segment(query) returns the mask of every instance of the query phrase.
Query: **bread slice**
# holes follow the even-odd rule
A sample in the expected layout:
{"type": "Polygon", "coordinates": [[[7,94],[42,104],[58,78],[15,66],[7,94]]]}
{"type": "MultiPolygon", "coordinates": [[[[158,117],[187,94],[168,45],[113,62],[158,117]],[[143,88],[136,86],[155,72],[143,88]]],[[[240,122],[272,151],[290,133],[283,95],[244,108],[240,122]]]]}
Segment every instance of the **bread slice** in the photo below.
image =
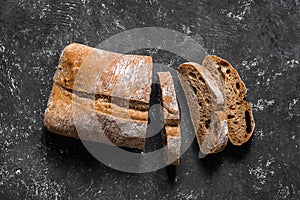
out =
{"type": "Polygon", "coordinates": [[[202,66],[196,63],[190,62],[181,64],[178,68],[179,78],[185,94],[187,98],[189,109],[197,140],[202,154],[206,154],[215,153],[222,151],[225,147],[227,143],[228,139],[228,134],[226,117],[225,112],[225,99],[218,85],[218,83],[208,70],[202,66]]]}
{"type": "Polygon", "coordinates": [[[229,62],[216,56],[207,56],[203,61],[202,65],[214,75],[216,80],[224,84],[225,97],[226,107],[226,114],[228,123],[229,137],[232,144],[237,145],[241,145],[249,140],[254,130],[255,123],[253,117],[252,110],[248,102],[245,101],[244,98],[247,91],[246,87],[239,75],[237,71],[231,66],[229,62]]]}
{"type": "Polygon", "coordinates": [[[45,111],[44,122],[45,126],[49,131],[66,136],[88,140],[113,144],[115,145],[140,149],[144,149],[148,119],[148,112],[152,80],[152,58],[148,56],[128,55],[124,55],[96,49],[80,44],[71,44],[64,49],[60,59],[59,64],[54,76],[54,81],[52,91],[45,111]]]}
{"type": "Polygon", "coordinates": [[[180,149],[181,145],[180,122],[179,109],[178,105],[172,76],[170,72],[158,72],[159,82],[160,82],[161,96],[161,101],[163,108],[163,113],[165,124],[164,129],[162,132],[163,143],[166,147],[166,163],[176,165],[180,164],[180,149]]]}

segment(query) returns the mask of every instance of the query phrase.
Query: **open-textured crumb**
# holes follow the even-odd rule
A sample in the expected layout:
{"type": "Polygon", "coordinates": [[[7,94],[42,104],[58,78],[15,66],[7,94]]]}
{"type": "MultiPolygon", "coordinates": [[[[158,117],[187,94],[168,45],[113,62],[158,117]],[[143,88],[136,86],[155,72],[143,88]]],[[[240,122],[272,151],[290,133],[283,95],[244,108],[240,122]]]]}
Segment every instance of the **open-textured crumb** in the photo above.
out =
{"type": "Polygon", "coordinates": [[[237,71],[231,66],[229,62],[216,56],[207,56],[201,64],[211,72],[216,72],[215,75],[220,81],[224,83],[225,98],[226,106],[226,113],[228,121],[229,138],[233,145],[241,145],[249,140],[253,132],[255,126],[251,107],[250,107],[249,103],[244,100],[245,95],[247,91],[246,87],[244,83],[241,79],[237,71]]]}
{"type": "Polygon", "coordinates": [[[225,107],[224,98],[221,91],[219,89],[218,84],[208,70],[196,63],[189,62],[181,64],[178,69],[179,73],[179,77],[187,98],[191,115],[192,120],[194,127],[197,139],[201,152],[205,154],[216,153],[223,150],[227,143],[227,123],[225,119],[225,112],[224,114],[225,107]]]}

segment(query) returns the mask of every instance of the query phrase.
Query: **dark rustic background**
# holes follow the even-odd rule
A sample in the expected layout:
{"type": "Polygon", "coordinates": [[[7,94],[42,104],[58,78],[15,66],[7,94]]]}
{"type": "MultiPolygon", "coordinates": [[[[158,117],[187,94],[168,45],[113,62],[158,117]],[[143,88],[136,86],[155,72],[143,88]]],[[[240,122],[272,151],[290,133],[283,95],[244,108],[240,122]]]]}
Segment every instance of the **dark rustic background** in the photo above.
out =
{"type": "MultiPolygon", "coordinates": [[[[95,1],[87,0],[76,1],[66,0],[59,1],[49,0],[1,0],[0,5],[0,132],[0,199],[300,199],[300,137],[299,133],[300,123],[300,0],[275,1],[267,0],[144,0],[140,1],[118,0],[95,1]],[[51,89],[53,75],[62,49],[73,41],[94,46],[111,36],[128,29],[155,26],[168,28],[190,35],[211,54],[215,54],[227,59],[237,68],[248,89],[247,100],[252,103],[256,124],[256,128],[251,141],[239,148],[229,145],[224,152],[198,160],[197,155],[197,145],[195,141],[182,158],[182,164],[178,166],[175,180],[170,179],[165,169],[145,174],[130,174],[114,170],[100,163],[85,151],[80,142],[58,137],[45,132],[43,128],[43,114],[51,89]]],[[[172,64],[173,60],[162,58],[166,64],[172,64]]]]}

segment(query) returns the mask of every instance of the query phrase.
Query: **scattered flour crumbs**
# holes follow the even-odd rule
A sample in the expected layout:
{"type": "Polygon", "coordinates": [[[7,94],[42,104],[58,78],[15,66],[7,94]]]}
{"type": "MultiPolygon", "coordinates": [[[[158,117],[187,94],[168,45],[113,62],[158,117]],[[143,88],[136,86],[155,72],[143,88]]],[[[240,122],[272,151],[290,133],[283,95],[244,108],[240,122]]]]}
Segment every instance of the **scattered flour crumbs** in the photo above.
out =
{"type": "Polygon", "coordinates": [[[190,29],[190,27],[183,24],[182,23],[181,27],[184,32],[184,33],[189,34],[193,33],[192,32],[190,29]]]}
{"type": "Polygon", "coordinates": [[[288,60],[284,66],[280,67],[280,72],[269,69],[272,71],[266,71],[259,67],[260,65],[264,63],[263,58],[264,57],[258,56],[248,61],[246,60],[242,61],[241,66],[247,70],[250,70],[258,76],[258,77],[256,80],[256,84],[259,88],[260,85],[269,86],[271,81],[275,81],[278,77],[281,77],[283,72],[286,72],[294,68],[299,67],[300,67],[300,61],[293,59],[288,60]]]}
{"type": "Polygon", "coordinates": [[[289,103],[289,110],[292,110],[294,106],[298,103],[299,100],[297,99],[293,99],[291,103],[289,103]]]}
{"type": "Polygon", "coordinates": [[[5,48],[0,42],[0,53],[4,53],[5,49],[5,48]]]}
{"type": "Polygon", "coordinates": [[[271,132],[266,133],[261,129],[257,129],[256,131],[255,129],[254,135],[255,133],[255,137],[252,138],[254,139],[255,138],[256,139],[257,138],[261,140],[266,136],[270,136],[274,134],[274,130],[269,131],[271,132]]]}
{"type": "Polygon", "coordinates": [[[264,185],[267,181],[268,177],[272,177],[273,176],[275,172],[269,168],[274,162],[274,158],[270,158],[266,163],[262,163],[263,159],[262,157],[259,157],[258,164],[259,162],[259,165],[254,167],[250,167],[248,164],[248,168],[249,174],[254,176],[257,180],[259,184],[255,184],[252,186],[255,190],[257,194],[260,191],[258,190],[262,190],[262,185],[264,185]]]}
{"type": "Polygon", "coordinates": [[[250,103],[254,110],[257,111],[262,111],[266,108],[271,106],[276,102],[273,100],[259,99],[256,104],[250,103]]]}
{"type": "Polygon", "coordinates": [[[193,191],[192,189],[192,191],[188,190],[183,191],[179,189],[177,189],[177,194],[176,196],[180,199],[184,199],[188,200],[193,199],[198,199],[199,197],[203,197],[204,193],[203,189],[201,193],[193,191]]]}
{"type": "Polygon", "coordinates": [[[288,119],[292,119],[294,117],[299,117],[300,115],[299,109],[299,105],[297,105],[299,102],[298,98],[296,99],[292,99],[290,103],[288,105],[288,119]]]}
{"type": "Polygon", "coordinates": [[[300,62],[297,60],[291,59],[293,60],[288,60],[286,64],[291,68],[299,67],[300,62]]]}
{"type": "Polygon", "coordinates": [[[278,190],[276,195],[274,197],[275,200],[290,199],[288,198],[291,193],[295,194],[295,187],[292,183],[290,187],[282,184],[280,180],[279,183],[279,190],[278,190]]]}
{"type": "Polygon", "coordinates": [[[246,0],[242,1],[239,1],[238,4],[240,9],[239,9],[235,12],[232,11],[228,12],[226,16],[229,18],[231,18],[239,22],[243,20],[244,20],[245,15],[249,13],[251,8],[251,4],[253,3],[253,0],[246,0]]]}

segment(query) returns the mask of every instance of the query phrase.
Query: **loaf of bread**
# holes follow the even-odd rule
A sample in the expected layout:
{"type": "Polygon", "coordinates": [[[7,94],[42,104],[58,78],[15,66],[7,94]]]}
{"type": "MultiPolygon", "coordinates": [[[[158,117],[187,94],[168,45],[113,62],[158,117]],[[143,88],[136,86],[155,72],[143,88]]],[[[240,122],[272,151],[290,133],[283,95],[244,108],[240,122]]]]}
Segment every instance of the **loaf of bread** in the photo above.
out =
{"type": "Polygon", "coordinates": [[[254,130],[255,123],[253,117],[252,110],[248,102],[244,100],[245,95],[247,91],[246,87],[239,75],[237,71],[231,66],[229,62],[216,56],[207,56],[204,60],[202,64],[205,68],[209,70],[214,76],[216,80],[223,83],[225,92],[226,112],[227,120],[228,122],[229,138],[232,144],[237,145],[241,145],[249,140],[254,130]]]}
{"type": "MultiPolygon", "coordinates": [[[[63,51],[56,71],[54,75],[52,91],[45,111],[44,120],[45,127],[50,131],[61,135],[120,146],[140,149],[144,149],[148,119],[148,113],[152,80],[152,58],[148,56],[132,55],[125,55],[106,51],[75,43],[67,46],[63,51]]],[[[188,102],[190,112],[201,154],[217,153],[224,149],[229,139],[233,145],[241,145],[249,140],[253,132],[255,125],[251,108],[248,102],[244,100],[247,90],[237,71],[227,61],[216,56],[207,56],[201,65],[191,62],[181,64],[178,68],[179,78],[188,102]]],[[[163,143],[167,146],[166,163],[177,165],[180,161],[180,151],[181,141],[179,108],[177,102],[173,80],[170,72],[158,72],[161,92],[161,102],[164,108],[162,114],[165,121],[165,126],[163,130],[163,143]]]]}
{"type": "Polygon", "coordinates": [[[161,103],[163,107],[163,116],[165,124],[162,132],[163,144],[166,148],[166,163],[176,165],[180,164],[180,149],[181,145],[180,122],[180,117],[179,110],[173,81],[172,76],[170,72],[158,72],[158,74],[160,85],[161,103]]]}
{"type": "Polygon", "coordinates": [[[197,63],[190,62],[181,64],[178,68],[179,78],[188,102],[190,114],[201,153],[200,155],[221,152],[225,147],[228,140],[228,132],[225,111],[225,99],[218,83],[208,70],[197,63]]]}
{"type": "Polygon", "coordinates": [[[44,119],[45,126],[49,131],[66,136],[92,141],[101,142],[127,147],[140,149],[144,149],[148,119],[148,112],[152,80],[152,58],[148,56],[130,55],[124,55],[93,48],[83,45],[74,43],[68,46],[64,49],[60,58],[59,65],[55,73],[52,91],[46,109],[44,119]]]}

